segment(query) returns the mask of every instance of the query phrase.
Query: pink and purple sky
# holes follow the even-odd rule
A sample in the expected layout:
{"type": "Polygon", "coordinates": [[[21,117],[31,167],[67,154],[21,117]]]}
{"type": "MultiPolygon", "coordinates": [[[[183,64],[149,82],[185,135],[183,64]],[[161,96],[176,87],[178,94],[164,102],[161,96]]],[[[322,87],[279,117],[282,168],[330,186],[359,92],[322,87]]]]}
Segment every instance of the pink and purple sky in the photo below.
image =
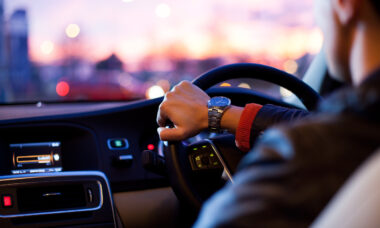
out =
{"type": "Polygon", "coordinates": [[[22,8],[27,10],[29,25],[30,56],[33,61],[41,63],[48,63],[56,61],[64,57],[67,52],[67,48],[75,49],[82,57],[94,61],[103,59],[115,52],[124,62],[128,62],[130,66],[136,65],[147,56],[168,56],[176,58],[194,58],[199,59],[222,56],[244,56],[249,59],[270,58],[280,61],[299,58],[306,53],[316,54],[322,45],[322,35],[314,24],[311,0],[157,0],[4,0],[6,19],[16,9],[22,8]],[[77,38],[71,39],[66,36],[65,30],[69,24],[75,24],[79,26],[80,32],[77,38]]]}

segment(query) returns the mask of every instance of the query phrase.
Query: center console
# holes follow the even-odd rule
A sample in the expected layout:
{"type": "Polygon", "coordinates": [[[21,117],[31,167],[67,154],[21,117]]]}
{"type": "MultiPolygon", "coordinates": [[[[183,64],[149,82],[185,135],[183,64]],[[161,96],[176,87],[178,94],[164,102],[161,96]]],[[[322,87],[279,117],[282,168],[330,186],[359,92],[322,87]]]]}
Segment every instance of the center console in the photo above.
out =
{"type": "MultiPolygon", "coordinates": [[[[76,171],[74,172],[48,172],[21,174],[4,176],[0,176],[0,195],[1,199],[0,212],[0,227],[45,227],[66,226],[71,227],[75,226],[82,227],[115,227],[115,215],[112,198],[108,181],[106,177],[102,172],[96,171],[76,171]]],[[[41,160],[45,162],[48,160],[48,155],[24,155],[23,152],[19,161],[25,161],[38,160],[37,156],[42,156],[41,160]],[[30,158],[25,158],[25,156],[33,156],[30,158]]],[[[16,169],[26,171],[42,168],[30,167],[27,169],[16,169]]],[[[50,159],[54,160],[54,153],[50,159]]]]}

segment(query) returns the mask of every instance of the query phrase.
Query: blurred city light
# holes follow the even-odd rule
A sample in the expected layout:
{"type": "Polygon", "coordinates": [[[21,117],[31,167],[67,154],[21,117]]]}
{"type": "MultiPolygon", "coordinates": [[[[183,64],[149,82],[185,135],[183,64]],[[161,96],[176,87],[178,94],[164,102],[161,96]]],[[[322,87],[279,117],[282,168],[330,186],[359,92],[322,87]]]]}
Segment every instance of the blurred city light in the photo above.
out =
{"type": "Polygon", "coordinates": [[[293,93],[286,89],[282,87],[280,87],[280,93],[283,98],[287,98],[293,95],[293,93]]]}
{"type": "Polygon", "coordinates": [[[66,28],[66,35],[70,38],[75,38],[79,35],[80,31],[80,27],[76,24],[69,24],[66,28]]]}
{"type": "Polygon", "coordinates": [[[162,3],[158,5],[157,6],[155,10],[156,15],[161,18],[166,18],[170,16],[171,14],[171,10],[170,6],[164,3],[162,3]]]}
{"type": "Polygon", "coordinates": [[[310,34],[309,43],[309,47],[308,45],[307,51],[311,53],[312,54],[317,54],[321,50],[323,43],[323,35],[320,29],[319,28],[315,28],[310,34]]]}
{"type": "Polygon", "coordinates": [[[60,96],[62,97],[67,96],[70,90],[70,87],[68,83],[64,81],[59,81],[61,82],[57,83],[56,88],[56,93],[60,96]]]}
{"type": "Polygon", "coordinates": [[[231,87],[231,84],[226,82],[225,82],[221,84],[220,83],[220,87],[231,87]]]}
{"type": "Polygon", "coordinates": [[[296,73],[298,69],[298,65],[296,61],[292,60],[288,60],[284,63],[283,67],[286,72],[290,74],[294,74],[296,73]]]}
{"type": "Polygon", "coordinates": [[[251,86],[247,83],[241,83],[237,86],[241,88],[251,89],[251,86]]]}
{"type": "Polygon", "coordinates": [[[54,50],[54,44],[50,41],[45,41],[41,44],[40,48],[42,53],[46,55],[47,55],[51,54],[54,50]]]}
{"type": "MultiPolygon", "coordinates": [[[[30,1],[20,0],[0,0],[0,27],[4,32],[0,37],[0,54],[5,57],[0,62],[4,67],[3,74],[9,74],[8,84],[0,85],[0,92],[7,90],[3,101],[16,99],[57,100],[57,93],[64,100],[86,99],[90,100],[119,99],[131,100],[161,96],[177,83],[183,80],[191,80],[204,72],[217,66],[240,62],[251,62],[272,66],[290,73],[301,78],[315,55],[319,52],[323,42],[322,32],[317,29],[312,16],[312,0],[277,0],[193,1],[179,0],[175,1],[97,0],[95,5],[92,0],[66,0],[58,6],[55,1],[37,0],[30,1]],[[117,61],[107,58],[114,54],[118,57],[117,61]],[[67,40],[78,37],[82,39],[67,40]]],[[[219,84],[217,86],[236,86],[244,88],[254,87],[277,97],[281,96],[280,89],[242,80],[219,84]]]]}
{"type": "Polygon", "coordinates": [[[149,99],[152,99],[164,96],[165,94],[165,93],[162,87],[158,86],[159,85],[155,85],[153,86],[148,89],[146,93],[146,97],[149,99]]]}

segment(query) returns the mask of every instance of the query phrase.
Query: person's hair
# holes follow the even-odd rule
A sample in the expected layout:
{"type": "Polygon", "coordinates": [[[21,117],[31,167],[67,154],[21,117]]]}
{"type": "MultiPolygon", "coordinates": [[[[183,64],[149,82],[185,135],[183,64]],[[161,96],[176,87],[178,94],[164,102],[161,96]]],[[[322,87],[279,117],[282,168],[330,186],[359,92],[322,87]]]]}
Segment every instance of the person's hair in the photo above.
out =
{"type": "Polygon", "coordinates": [[[375,8],[376,11],[379,16],[380,16],[380,1],[378,0],[370,0],[370,1],[375,8]]]}

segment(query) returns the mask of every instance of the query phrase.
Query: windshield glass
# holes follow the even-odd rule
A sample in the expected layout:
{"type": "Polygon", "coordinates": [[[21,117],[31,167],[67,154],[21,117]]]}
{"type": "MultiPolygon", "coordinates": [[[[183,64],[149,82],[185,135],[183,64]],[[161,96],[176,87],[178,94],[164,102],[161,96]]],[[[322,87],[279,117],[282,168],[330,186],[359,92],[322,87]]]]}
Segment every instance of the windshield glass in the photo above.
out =
{"type": "MultiPolygon", "coordinates": [[[[320,49],[322,42],[321,32],[315,27],[312,14],[312,0],[145,0],[0,0],[0,103],[48,101],[109,100],[130,100],[155,98],[162,95],[181,80],[191,80],[207,70],[221,65],[239,62],[251,62],[269,65],[302,77],[312,58],[320,49]]],[[[253,88],[251,81],[241,81],[232,86],[253,88]]],[[[225,82],[224,86],[232,85],[225,82]]]]}

